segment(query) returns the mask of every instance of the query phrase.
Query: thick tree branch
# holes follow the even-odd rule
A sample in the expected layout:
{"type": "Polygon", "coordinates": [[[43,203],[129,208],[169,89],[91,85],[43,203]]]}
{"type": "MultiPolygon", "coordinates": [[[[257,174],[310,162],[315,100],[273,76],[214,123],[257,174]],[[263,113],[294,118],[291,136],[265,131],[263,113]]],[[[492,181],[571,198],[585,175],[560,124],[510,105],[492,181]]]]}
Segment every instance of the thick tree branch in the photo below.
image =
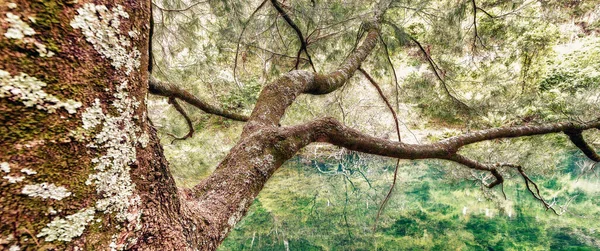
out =
{"type": "Polygon", "coordinates": [[[534,125],[530,125],[510,127],[503,127],[488,129],[453,137],[443,140],[437,143],[438,144],[446,145],[452,148],[456,148],[483,141],[502,138],[509,138],[529,136],[571,131],[581,131],[600,127],[600,121],[594,121],[596,122],[582,123],[565,122],[534,125]]]}
{"type": "Polygon", "coordinates": [[[200,99],[192,94],[181,88],[173,84],[156,80],[151,75],[148,82],[149,84],[149,90],[151,94],[162,96],[170,98],[176,98],[181,100],[189,104],[194,106],[207,113],[220,116],[234,120],[241,121],[247,121],[249,116],[234,113],[226,110],[220,107],[210,104],[200,99]]]}
{"type": "Polygon", "coordinates": [[[428,159],[433,158],[451,160],[468,166],[478,170],[487,171],[493,170],[495,166],[486,166],[473,162],[455,153],[462,147],[471,144],[496,139],[522,137],[562,132],[573,130],[586,130],[600,127],[600,122],[586,123],[573,123],[569,122],[527,126],[505,127],[483,130],[454,137],[428,144],[409,144],[382,139],[367,135],[346,126],[331,118],[325,118],[305,124],[286,128],[290,136],[298,137],[300,144],[304,145],[314,142],[326,142],[352,150],[383,156],[406,159],[428,159]]]}
{"type": "MultiPolygon", "coordinates": [[[[521,166],[506,163],[484,164],[457,154],[459,148],[470,144],[494,139],[522,137],[562,132],[569,134],[573,142],[583,151],[592,150],[581,146],[580,135],[581,131],[600,127],[600,122],[586,123],[558,123],[542,125],[497,128],[485,130],[454,137],[430,144],[407,144],[373,137],[347,127],[332,118],[325,118],[305,124],[281,129],[286,138],[292,138],[296,140],[296,144],[304,146],[314,142],[326,142],[355,151],[402,159],[445,159],[461,164],[472,169],[489,172],[496,178],[492,183],[486,184],[489,189],[504,183],[504,178],[498,170],[501,166],[515,168],[523,178],[527,188],[534,198],[542,203],[546,209],[558,213],[542,196],[536,183],[526,175],[521,166]]],[[[596,157],[592,154],[591,160],[596,157]]]]}
{"type": "Polygon", "coordinates": [[[600,154],[599,156],[593,148],[593,147],[588,144],[583,137],[582,132],[582,130],[566,130],[565,133],[569,138],[573,144],[577,147],[590,159],[596,162],[600,162],[600,154]]]}
{"type": "Polygon", "coordinates": [[[343,85],[354,73],[370,53],[376,45],[379,32],[378,27],[375,23],[369,31],[364,41],[340,66],[337,70],[327,74],[319,74],[307,71],[297,70],[287,73],[273,82],[264,87],[259,97],[250,119],[244,129],[242,136],[248,135],[260,127],[272,127],[277,126],[286,109],[291,105],[298,95],[305,93],[318,95],[332,92],[343,85]]]}

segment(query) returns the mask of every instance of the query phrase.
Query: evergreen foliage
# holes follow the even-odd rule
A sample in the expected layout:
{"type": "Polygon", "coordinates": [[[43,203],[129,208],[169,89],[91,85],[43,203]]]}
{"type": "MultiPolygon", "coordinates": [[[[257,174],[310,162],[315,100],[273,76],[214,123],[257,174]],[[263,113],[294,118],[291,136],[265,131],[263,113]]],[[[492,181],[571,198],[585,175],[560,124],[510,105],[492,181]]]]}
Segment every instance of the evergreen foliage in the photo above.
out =
{"type": "MultiPolygon", "coordinates": [[[[490,177],[446,162],[406,162],[401,166],[400,181],[375,232],[373,228],[378,207],[390,185],[394,165],[388,161],[320,145],[306,149],[277,173],[254,202],[249,212],[221,246],[221,250],[577,250],[597,250],[600,246],[600,225],[590,226],[600,215],[598,168],[593,169],[562,134],[541,137],[483,142],[466,148],[460,153],[487,162],[516,162],[523,165],[543,189],[544,196],[568,207],[568,214],[558,217],[546,213],[526,192],[516,175],[505,185],[506,201],[499,190],[483,190],[480,181],[490,177]]],[[[406,142],[434,141],[476,129],[569,120],[586,121],[599,117],[600,70],[600,2],[563,0],[517,1],[394,0],[381,23],[381,44],[362,66],[382,83],[382,89],[395,106],[403,123],[402,138],[406,142]],[[456,99],[468,105],[468,110],[457,104],[456,99]],[[394,81],[394,72],[398,77],[398,85],[394,81]]],[[[154,68],[153,75],[184,87],[240,113],[250,112],[262,87],[281,74],[293,70],[300,44],[295,33],[268,1],[182,1],[157,0],[153,9],[155,30],[153,38],[154,68]]],[[[307,49],[318,72],[328,72],[339,64],[357,44],[362,21],[371,15],[372,1],[313,0],[309,1],[279,1],[306,38],[307,49]]],[[[374,90],[358,74],[344,87],[326,97],[301,96],[287,111],[282,126],[296,124],[324,116],[333,116],[348,125],[377,137],[394,138],[391,117],[374,90]]],[[[197,133],[192,139],[174,142],[166,133],[161,135],[177,183],[188,186],[207,176],[238,138],[242,125],[206,115],[187,106],[197,133]]],[[[162,131],[185,135],[186,125],[174,109],[154,97],[150,101],[151,119],[162,131]]],[[[300,69],[311,69],[305,54],[300,54],[300,69]]],[[[598,147],[599,134],[586,133],[586,137],[598,147]]]]}

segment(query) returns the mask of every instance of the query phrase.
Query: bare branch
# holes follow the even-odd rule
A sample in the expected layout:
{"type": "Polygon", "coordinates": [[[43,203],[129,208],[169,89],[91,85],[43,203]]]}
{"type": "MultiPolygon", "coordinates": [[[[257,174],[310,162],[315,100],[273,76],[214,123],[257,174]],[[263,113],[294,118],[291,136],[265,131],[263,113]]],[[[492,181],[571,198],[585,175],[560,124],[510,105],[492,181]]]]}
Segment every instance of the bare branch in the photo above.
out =
{"type": "Polygon", "coordinates": [[[267,1],[268,0],[264,0],[252,13],[246,22],[245,22],[238,38],[234,62],[233,72],[234,80],[238,86],[239,87],[240,86],[237,79],[237,66],[239,51],[241,41],[244,33],[249,23],[257,12],[264,6],[267,1]]]}
{"type": "Polygon", "coordinates": [[[149,82],[149,90],[151,94],[162,96],[170,98],[177,98],[190,104],[194,106],[207,113],[239,121],[247,121],[249,116],[234,113],[226,110],[220,107],[210,104],[198,98],[192,94],[181,88],[173,84],[156,80],[151,75],[148,84],[149,82]]]}
{"type": "Polygon", "coordinates": [[[503,176],[499,173],[497,169],[498,165],[494,165],[484,164],[467,158],[459,154],[455,154],[446,159],[459,163],[469,168],[482,171],[487,171],[491,173],[495,178],[494,182],[487,184],[483,184],[489,188],[492,188],[498,185],[503,184],[504,180],[503,176]]]}
{"type": "MultiPolygon", "coordinates": [[[[392,114],[396,127],[397,137],[398,135],[398,141],[402,142],[401,141],[401,137],[399,124],[396,112],[395,111],[383,93],[383,92],[375,80],[363,69],[359,68],[358,70],[362,73],[377,90],[379,95],[384,101],[386,105],[392,114]]],[[[397,159],[394,171],[393,180],[392,184],[387,194],[381,204],[378,211],[375,221],[373,229],[376,230],[378,221],[382,212],[390,198],[393,191],[396,185],[400,159],[397,159]]]]}
{"type": "Polygon", "coordinates": [[[546,209],[546,210],[550,210],[557,215],[560,215],[553,207],[552,205],[545,201],[545,200],[540,193],[539,187],[537,185],[533,180],[531,180],[523,170],[521,166],[517,165],[512,165],[513,168],[516,168],[524,180],[526,185],[527,190],[528,190],[536,200],[540,201],[546,209]],[[536,191],[531,190],[532,185],[535,190],[536,191]]]}
{"type": "Polygon", "coordinates": [[[167,134],[175,138],[170,142],[172,143],[177,140],[184,140],[193,136],[194,132],[194,130],[193,125],[191,120],[183,108],[176,100],[173,96],[169,98],[169,103],[173,105],[176,110],[183,116],[186,121],[189,130],[187,134],[182,137],[175,136],[174,134],[167,134]]]}
{"type": "Polygon", "coordinates": [[[309,53],[307,50],[307,44],[305,39],[300,29],[299,28],[293,21],[277,1],[278,0],[271,0],[271,2],[274,7],[278,12],[296,33],[301,44],[297,54],[297,58],[295,66],[295,69],[298,69],[298,67],[300,60],[300,56],[302,52],[303,51],[304,51],[312,68],[315,73],[317,71],[316,70],[309,53]]]}
{"type": "Polygon", "coordinates": [[[162,7],[153,2],[152,1],[152,5],[156,7],[162,11],[169,12],[179,12],[186,11],[192,8],[193,7],[198,5],[202,3],[208,3],[208,1],[200,1],[193,3],[186,7],[181,9],[170,9],[162,7]]]}
{"type": "Polygon", "coordinates": [[[383,100],[391,113],[393,117],[396,126],[396,130],[398,138],[398,141],[401,141],[400,128],[396,112],[395,111],[381,89],[377,83],[364,69],[360,68],[358,70],[363,74],[376,89],[379,95],[383,100]]]}
{"type": "Polygon", "coordinates": [[[379,37],[383,46],[383,50],[385,53],[387,61],[390,66],[392,70],[394,83],[396,93],[396,104],[398,110],[399,108],[399,87],[398,78],[396,72],[395,67],[393,63],[389,54],[387,43],[386,43],[381,35],[381,33],[379,37]]]}
{"type": "Polygon", "coordinates": [[[440,82],[446,94],[461,108],[466,110],[470,110],[471,108],[466,104],[462,101],[457,98],[453,95],[451,93],[446,82],[442,76],[439,72],[439,68],[435,62],[431,57],[431,56],[424,48],[414,37],[410,36],[409,35],[410,40],[414,42],[417,45],[432,69],[436,77],[440,82]]]}
{"type": "Polygon", "coordinates": [[[569,138],[573,144],[577,147],[590,159],[596,162],[600,162],[600,155],[597,154],[593,148],[593,147],[588,144],[583,137],[582,132],[581,130],[566,130],[565,133],[569,138]]]}
{"type": "MultiPolygon", "coordinates": [[[[475,0],[471,0],[473,11],[473,22],[474,34],[474,38],[472,46],[473,46],[473,51],[476,51],[476,45],[478,41],[484,48],[486,47],[478,33],[477,22],[477,10],[481,9],[476,5],[476,4],[475,0]]],[[[488,13],[484,11],[485,14],[489,15],[488,13]]]]}
{"type": "Polygon", "coordinates": [[[406,33],[393,23],[385,20],[382,22],[390,26],[399,34],[403,34],[407,36],[413,43],[417,45],[419,49],[430,66],[436,77],[440,82],[445,92],[455,104],[457,104],[459,108],[466,110],[472,110],[469,106],[462,101],[457,98],[451,93],[445,80],[444,79],[443,74],[440,74],[440,69],[429,53],[427,51],[416,38],[406,33]]]}

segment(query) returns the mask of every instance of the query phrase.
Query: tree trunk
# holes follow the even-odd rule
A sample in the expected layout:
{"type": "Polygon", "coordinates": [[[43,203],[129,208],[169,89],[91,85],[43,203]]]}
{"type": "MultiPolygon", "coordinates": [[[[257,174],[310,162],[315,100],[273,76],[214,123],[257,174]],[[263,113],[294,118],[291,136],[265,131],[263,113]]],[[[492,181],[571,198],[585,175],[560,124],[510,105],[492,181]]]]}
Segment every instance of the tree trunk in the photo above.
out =
{"type": "Polygon", "coordinates": [[[0,125],[0,176],[0,249],[21,250],[112,250],[129,249],[154,250],[185,250],[189,248],[187,223],[184,217],[177,190],[155,132],[147,121],[145,99],[147,91],[148,35],[151,1],[95,1],[91,4],[80,1],[36,1],[22,0],[0,4],[0,125]]]}

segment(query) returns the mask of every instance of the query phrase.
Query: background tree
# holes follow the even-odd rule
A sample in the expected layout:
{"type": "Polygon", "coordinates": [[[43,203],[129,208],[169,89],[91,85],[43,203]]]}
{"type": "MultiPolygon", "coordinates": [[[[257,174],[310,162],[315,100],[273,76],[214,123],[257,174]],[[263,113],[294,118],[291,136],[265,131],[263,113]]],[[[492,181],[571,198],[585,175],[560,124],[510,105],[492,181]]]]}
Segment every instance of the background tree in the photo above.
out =
{"type": "Polygon", "coordinates": [[[555,2],[506,4],[494,2],[385,2],[374,4],[357,1],[347,5],[337,2],[256,2],[250,9],[241,2],[219,1],[168,4],[154,3],[153,63],[149,63],[150,25],[150,2],[102,2],[17,1],[1,5],[2,40],[0,106],[2,125],[0,155],[2,171],[2,245],[7,248],[57,249],[100,248],[158,250],[215,249],[244,215],[266,182],[281,165],[310,143],[325,142],[356,151],[403,159],[441,159],[455,162],[492,177],[485,185],[491,188],[502,184],[505,175],[511,173],[521,177],[529,192],[547,208],[553,209],[520,165],[502,162],[484,163],[459,153],[460,148],[484,141],[564,132],[570,141],[593,161],[600,161],[599,157],[582,135],[584,131],[600,127],[595,101],[588,98],[598,92],[584,92],[582,88],[598,88],[594,80],[577,88],[548,80],[543,89],[535,85],[545,69],[535,61],[548,52],[554,38],[538,35],[552,29],[551,19],[520,23],[521,15],[536,15],[564,5],[555,2]],[[394,139],[375,138],[346,125],[342,91],[332,103],[341,107],[342,122],[334,118],[283,119],[287,109],[303,94],[322,95],[341,89],[359,68],[368,76],[369,69],[377,77],[395,74],[393,57],[406,48],[414,48],[413,60],[430,66],[429,74],[415,75],[401,87],[396,81],[387,91],[393,90],[396,109],[400,107],[400,98],[410,103],[422,103],[421,112],[427,119],[457,125],[469,121],[464,133],[425,143],[411,144],[400,134],[394,139]],[[184,101],[208,113],[244,122],[240,137],[209,176],[190,187],[177,188],[152,125],[147,119],[145,98],[149,86],[150,93],[168,97],[178,112],[185,113],[177,101],[184,101]],[[217,88],[210,78],[203,80],[214,94],[234,89],[235,93],[221,98],[227,108],[212,105],[178,85],[196,79],[195,74],[220,77],[227,86],[217,88]],[[559,109],[544,102],[545,95],[563,94],[566,88],[574,94],[563,96],[565,105],[559,109]],[[458,62],[458,56],[467,54],[473,65],[482,66],[471,72],[469,66],[458,62]],[[489,84],[505,91],[483,88],[466,95],[473,85],[489,84]],[[507,115],[523,104],[531,104],[507,119],[498,119],[498,114],[507,115]],[[513,42],[500,36],[511,32],[525,35],[513,42]],[[255,36],[252,42],[245,41],[244,30],[255,36]],[[241,115],[253,103],[251,116],[241,115]],[[516,70],[521,74],[517,80],[509,76],[516,70]],[[263,71],[252,71],[259,61],[263,71]],[[154,78],[149,78],[146,69],[151,69],[154,78]],[[211,38],[197,41],[198,36],[211,38]],[[170,22],[184,23],[174,27],[170,22]],[[332,47],[329,40],[339,42],[332,47]],[[349,32],[350,26],[359,32],[349,32]]]}

